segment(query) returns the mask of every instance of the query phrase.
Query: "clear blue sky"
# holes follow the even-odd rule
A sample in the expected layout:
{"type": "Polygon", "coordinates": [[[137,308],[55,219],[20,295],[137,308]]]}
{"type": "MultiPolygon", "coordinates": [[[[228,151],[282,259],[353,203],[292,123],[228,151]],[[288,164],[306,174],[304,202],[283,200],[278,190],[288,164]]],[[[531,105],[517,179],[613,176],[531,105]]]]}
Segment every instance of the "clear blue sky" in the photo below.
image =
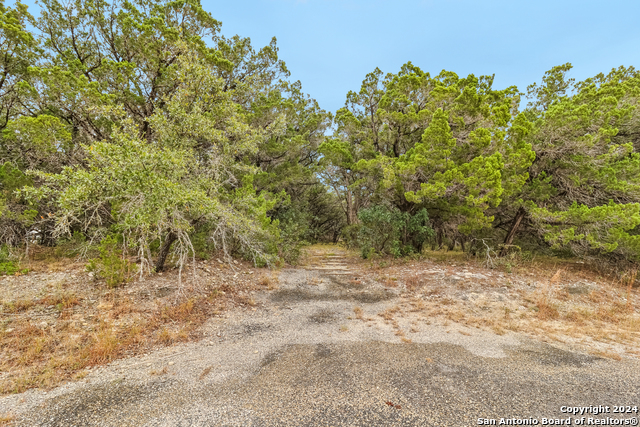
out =
{"type": "Polygon", "coordinates": [[[330,0],[239,0],[226,2],[202,0],[204,8],[223,23],[223,34],[237,34],[250,37],[255,45],[266,45],[272,36],[277,37],[281,58],[285,60],[293,78],[301,81],[304,90],[319,101],[321,107],[333,111],[343,106],[347,90],[358,90],[366,74],[378,67],[384,72],[397,72],[402,64],[408,61],[433,74],[445,69],[464,75],[496,74],[495,88],[517,85],[523,93],[529,84],[539,81],[545,71],[556,65],[571,62],[574,66],[572,77],[582,79],[621,65],[640,67],[640,1],[490,0],[426,0],[422,1],[330,0]]]}
{"type": "MultiPolygon", "coordinates": [[[[280,55],[292,73],[292,79],[302,81],[303,90],[319,101],[321,108],[334,111],[343,106],[347,90],[358,90],[366,74],[378,67],[384,72],[397,72],[402,64],[408,61],[433,74],[445,69],[464,75],[496,74],[494,85],[497,89],[516,84],[523,93],[530,83],[539,81],[545,71],[556,65],[571,62],[574,66],[571,76],[579,80],[621,65],[640,67],[640,1],[492,0],[425,0],[421,1],[333,0],[251,0],[219,1],[201,0],[205,9],[222,22],[222,34],[229,36],[237,34],[251,39],[255,47],[265,46],[274,35],[278,41],[280,55]]],[[[26,0],[25,4],[33,4],[33,0],[26,0]]]]}

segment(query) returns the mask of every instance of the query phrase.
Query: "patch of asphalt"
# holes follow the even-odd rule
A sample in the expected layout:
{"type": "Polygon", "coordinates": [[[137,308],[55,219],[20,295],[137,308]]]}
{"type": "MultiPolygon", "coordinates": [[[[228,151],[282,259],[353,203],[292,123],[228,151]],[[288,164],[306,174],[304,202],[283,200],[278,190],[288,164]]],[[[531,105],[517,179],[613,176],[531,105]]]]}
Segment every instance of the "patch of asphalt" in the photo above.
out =
{"type": "Polygon", "coordinates": [[[350,292],[375,292],[379,289],[337,285],[330,275],[293,269],[282,274],[280,292],[296,290],[305,293],[327,294],[327,298],[286,298],[270,292],[255,297],[263,307],[255,311],[230,312],[225,318],[212,319],[205,327],[207,338],[199,342],[180,345],[135,358],[120,360],[90,373],[84,381],[67,384],[48,393],[34,390],[0,399],[0,413],[14,412],[17,426],[314,426],[318,425],[383,426],[454,426],[477,425],[477,418],[568,418],[560,410],[560,406],[617,405],[637,405],[640,401],[640,362],[634,360],[610,361],[511,334],[501,336],[451,323],[446,326],[428,324],[428,320],[410,313],[396,319],[396,326],[385,323],[377,314],[396,305],[396,296],[367,304],[349,297],[350,292]],[[396,332],[412,328],[411,343],[403,342],[396,332]],[[354,317],[354,305],[361,307],[363,320],[354,317]]]}

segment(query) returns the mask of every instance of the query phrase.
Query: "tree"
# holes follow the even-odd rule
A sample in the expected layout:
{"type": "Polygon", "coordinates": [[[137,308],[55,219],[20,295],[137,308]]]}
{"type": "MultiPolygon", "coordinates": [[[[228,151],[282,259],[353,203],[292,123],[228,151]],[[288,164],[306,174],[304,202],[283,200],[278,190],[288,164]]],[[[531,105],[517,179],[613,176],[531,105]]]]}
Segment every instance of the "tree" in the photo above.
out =
{"type": "Polygon", "coordinates": [[[162,240],[154,271],[161,271],[172,247],[182,265],[193,250],[190,235],[198,225],[208,224],[213,239],[226,251],[230,239],[239,240],[243,249],[257,261],[269,262],[272,258],[268,245],[271,239],[277,239],[278,232],[265,213],[276,203],[268,194],[256,195],[252,181],[256,171],[254,167],[235,161],[236,156],[255,154],[268,132],[278,132],[277,126],[261,129],[249,126],[247,117],[232,99],[232,93],[224,90],[224,80],[211,73],[207,63],[183,44],[184,54],[179,56],[169,72],[178,87],[172,96],[164,99],[165,108],[148,118],[153,139],[143,138],[136,123],[122,112],[121,127],[114,130],[109,140],[82,146],[87,153],[86,167],[66,167],[58,174],[35,172],[47,185],[25,191],[32,198],[52,197],[56,202],[57,236],[69,233],[73,224],[79,224],[84,232],[99,240],[109,232],[121,234],[129,246],[137,248],[140,258],[150,263],[150,246],[155,241],[162,240]]]}
{"type": "Polygon", "coordinates": [[[494,91],[492,76],[459,78],[455,73],[444,71],[434,77],[408,62],[397,75],[389,74],[382,80],[379,69],[368,75],[359,93],[349,93],[346,107],[337,113],[338,129],[333,141],[327,142],[323,152],[332,168],[330,175],[342,181],[347,206],[351,206],[349,191],[366,191],[360,199],[375,204],[391,203],[403,212],[415,212],[426,207],[440,246],[445,233],[452,237],[465,235],[490,226],[493,219],[489,209],[498,206],[505,190],[516,193],[526,178],[527,168],[534,156],[530,145],[522,141],[530,126],[525,116],[516,116],[519,97],[515,87],[494,91]]]}
{"type": "Polygon", "coordinates": [[[28,67],[34,63],[38,53],[38,45],[36,39],[27,28],[27,23],[33,18],[27,11],[27,7],[18,1],[13,8],[4,6],[4,0],[0,0],[0,132],[4,129],[12,118],[19,114],[21,101],[20,83],[28,78],[28,67]]]}
{"type": "Polygon", "coordinates": [[[640,223],[640,155],[637,150],[639,113],[637,108],[640,92],[640,76],[635,69],[622,67],[578,83],[566,77],[571,68],[571,64],[563,64],[545,73],[542,84],[529,86],[529,96],[532,100],[525,113],[535,125],[528,138],[536,153],[536,158],[529,168],[526,184],[502,213],[503,218],[516,209],[505,243],[510,244],[526,215],[528,227],[554,247],[571,249],[575,254],[608,254],[630,260],[637,260],[640,255],[637,251],[639,241],[635,229],[640,223]]]}
{"type": "MultiPolygon", "coordinates": [[[[184,255],[193,233],[208,233],[228,251],[246,251],[245,255],[269,260],[276,249],[279,220],[287,218],[285,206],[304,206],[311,199],[322,200],[332,223],[340,222],[331,212],[325,189],[314,174],[318,146],[331,117],[302,92],[300,83],[287,82],[288,70],[279,58],[275,39],[267,46],[255,51],[248,38],[220,36],[220,23],[203,10],[199,1],[124,1],[76,0],[70,3],[44,0],[40,18],[34,23],[42,38],[43,56],[32,64],[23,110],[9,123],[4,146],[4,159],[21,158],[23,170],[31,169],[34,189],[29,201],[38,211],[56,214],[41,217],[46,234],[57,238],[68,232],[81,231],[98,240],[109,231],[132,235],[127,238],[149,259],[149,242],[161,242],[155,268],[160,271],[171,248],[184,255]],[[208,183],[206,194],[221,203],[218,207],[202,202],[219,216],[215,222],[210,215],[193,216],[197,209],[169,193],[162,195],[174,204],[172,214],[149,201],[161,197],[159,191],[168,191],[174,179],[184,195],[208,183]],[[116,147],[123,147],[152,163],[158,171],[157,184],[130,182],[128,176],[145,176],[147,167],[116,147]],[[84,173],[96,183],[92,189],[72,184],[84,173]],[[119,170],[117,180],[105,183],[98,170],[119,170]],[[274,238],[269,248],[255,241],[262,231],[274,238]],[[139,206],[125,200],[147,192],[150,199],[139,206]],[[64,204],[78,196],[74,206],[84,206],[92,214],[88,216],[64,204]],[[115,207],[127,206],[126,213],[114,211],[110,197],[119,200],[115,207]],[[164,171],[173,161],[187,170],[164,171]],[[242,222],[252,211],[257,216],[243,227],[242,222]],[[186,68],[197,74],[187,78],[182,74],[186,68]],[[156,221],[154,232],[144,229],[156,221]],[[199,75],[200,82],[187,82],[199,75]],[[81,193],[71,195],[73,187],[81,193]]],[[[309,227],[317,223],[318,230],[308,233],[316,236],[325,223],[308,217],[309,227]]],[[[284,238],[303,239],[283,233],[284,238]]]]}

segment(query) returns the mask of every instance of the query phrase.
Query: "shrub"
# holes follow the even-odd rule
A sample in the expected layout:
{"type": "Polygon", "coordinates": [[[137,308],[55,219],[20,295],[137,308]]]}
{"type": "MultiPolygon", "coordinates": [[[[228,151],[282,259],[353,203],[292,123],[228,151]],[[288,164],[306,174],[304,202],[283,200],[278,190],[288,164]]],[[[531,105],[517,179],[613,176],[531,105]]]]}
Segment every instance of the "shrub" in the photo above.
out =
{"type": "Polygon", "coordinates": [[[132,268],[132,263],[128,261],[125,257],[122,249],[122,245],[115,236],[109,235],[101,241],[98,246],[99,256],[90,260],[86,267],[88,271],[94,272],[97,278],[104,278],[109,287],[115,287],[129,281],[135,273],[132,268]]]}
{"type": "Polygon", "coordinates": [[[0,274],[12,275],[19,271],[19,267],[18,263],[11,254],[7,245],[2,245],[0,248],[0,274]]]}
{"type": "Polygon", "coordinates": [[[434,233],[430,226],[427,212],[424,208],[414,214],[403,212],[394,207],[390,208],[380,205],[361,210],[358,216],[361,223],[358,233],[358,240],[363,258],[369,258],[373,253],[388,254],[398,257],[422,252],[423,246],[426,240],[434,233]]]}

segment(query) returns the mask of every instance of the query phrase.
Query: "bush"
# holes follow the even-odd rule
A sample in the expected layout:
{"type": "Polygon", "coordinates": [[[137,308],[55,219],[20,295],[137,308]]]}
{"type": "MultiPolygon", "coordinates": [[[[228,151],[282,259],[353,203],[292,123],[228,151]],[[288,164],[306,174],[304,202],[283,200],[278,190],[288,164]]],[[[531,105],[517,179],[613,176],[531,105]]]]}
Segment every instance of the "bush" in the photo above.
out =
{"type": "Polygon", "coordinates": [[[359,224],[353,224],[344,227],[341,231],[341,237],[347,249],[352,249],[357,247],[360,245],[359,240],[359,236],[361,225],[359,224]]]}
{"type": "Polygon", "coordinates": [[[90,260],[86,267],[87,270],[94,273],[97,278],[104,278],[109,287],[115,287],[125,283],[131,279],[135,273],[135,266],[125,258],[122,249],[122,245],[115,236],[111,235],[103,239],[98,246],[99,256],[90,260]]]}
{"type": "Polygon", "coordinates": [[[414,214],[403,212],[394,207],[390,208],[378,205],[373,207],[361,210],[358,216],[361,222],[358,234],[358,240],[363,258],[369,258],[373,253],[388,254],[399,257],[422,252],[423,246],[426,240],[434,233],[430,226],[427,212],[424,208],[414,214]]]}
{"type": "Polygon", "coordinates": [[[11,254],[7,245],[2,245],[0,248],[0,274],[12,275],[20,270],[17,260],[15,260],[11,254]]]}

